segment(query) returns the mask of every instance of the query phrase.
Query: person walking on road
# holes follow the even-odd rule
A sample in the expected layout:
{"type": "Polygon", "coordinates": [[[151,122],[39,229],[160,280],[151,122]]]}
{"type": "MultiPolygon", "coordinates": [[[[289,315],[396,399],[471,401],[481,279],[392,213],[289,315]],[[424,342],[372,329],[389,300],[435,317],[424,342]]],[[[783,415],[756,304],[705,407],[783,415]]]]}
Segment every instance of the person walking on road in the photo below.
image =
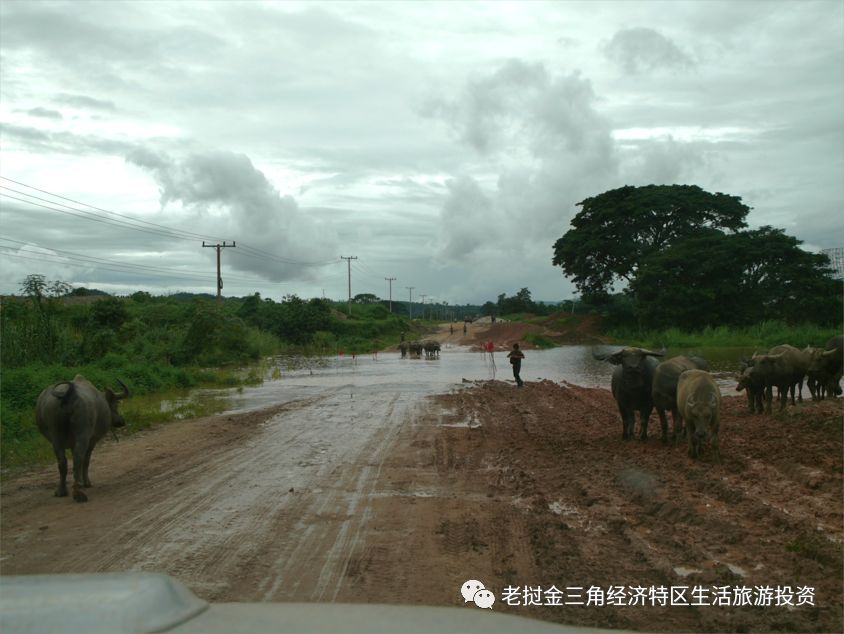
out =
{"type": "Polygon", "coordinates": [[[513,350],[508,354],[513,370],[513,374],[518,387],[522,388],[524,383],[520,377],[521,360],[525,358],[525,356],[519,348],[519,343],[513,343],[513,350]]]}

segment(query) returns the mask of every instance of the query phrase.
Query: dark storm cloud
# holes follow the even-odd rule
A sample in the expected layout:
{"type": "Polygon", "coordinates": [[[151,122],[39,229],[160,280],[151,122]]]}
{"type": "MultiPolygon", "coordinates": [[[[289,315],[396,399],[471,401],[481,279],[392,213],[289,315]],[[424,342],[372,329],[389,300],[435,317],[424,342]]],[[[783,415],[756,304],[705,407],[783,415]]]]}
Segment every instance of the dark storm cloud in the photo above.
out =
{"type": "Polygon", "coordinates": [[[694,60],[684,52],[669,38],[653,29],[644,27],[625,28],[616,32],[610,41],[603,47],[603,51],[607,58],[620,67],[625,73],[638,74],[660,69],[677,70],[688,70],[695,66],[694,60]]]}
{"type": "Polygon", "coordinates": [[[332,230],[308,216],[291,196],[282,196],[246,155],[225,151],[207,151],[176,159],[150,148],[138,148],[127,155],[126,160],[149,171],[159,186],[162,207],[175,203],[181,204],[194,215],[197,226],[203,226],[202,233],[223,236],[242,243],[244,248],[227,251],[226,261],[237,270],[252,272],[273,281],[310,277],[311,268],[304,264],[333,260],[337,253],[332,230]],[[251,252],[247,247],[261,249],[265,254],[251,252]],[[266,253],[277,255],[269,258],[266,253]]]}

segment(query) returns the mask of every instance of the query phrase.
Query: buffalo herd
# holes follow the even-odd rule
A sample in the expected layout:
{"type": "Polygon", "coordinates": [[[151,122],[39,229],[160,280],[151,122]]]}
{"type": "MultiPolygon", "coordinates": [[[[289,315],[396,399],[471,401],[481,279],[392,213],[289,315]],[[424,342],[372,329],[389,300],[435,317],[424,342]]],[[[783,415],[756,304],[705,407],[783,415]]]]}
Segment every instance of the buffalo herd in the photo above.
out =
{"type": "Polygon", "coordinates": [[[406,342],[405,340],[400,343],[399,348],[401,354],[401,358],[405,358],[409,356],[411,358],[421,358],[423,352],[426,359],[432,359],[439,358],[441,347],[438,341],[426,339],[426,340],[406,342]]]}
{"type": "MultiPolygon", "coordinates": [[[[641,348],[628,347],[613,353],[593,353],[595,358],[615,365],[611,381],[611,389],[622,419],[622,440],[634,438],[635,417],[639,414],[641,440],[646,440],[650,414],[655,407],[661,423],[662,441],[677,440],[685,436],[690,457],[698,458],[706,445],[710,445],[713,458],[720,460],[718,441],[721,395],[720,389],[708,371],[708,364],[703,358],[689,355],[660,360],[665,354],[641,348]],[[671,411],[673,430],[669,438],[667,412],[671,411]]],[[[837,396],[843,393],[840,384],[844,362],[844,336],[837,336],[830,339],[823,348],[808,347],[802,350],[789,345],[777,345],[767,352],[743,359],[737,376],[737,391],[746,390],[750,413],[771,413],[774,387],[778,389],[780,410],[784,409],[790,394],[792,405],[801,400],[804,379],[814,400],[837,396]]]]}

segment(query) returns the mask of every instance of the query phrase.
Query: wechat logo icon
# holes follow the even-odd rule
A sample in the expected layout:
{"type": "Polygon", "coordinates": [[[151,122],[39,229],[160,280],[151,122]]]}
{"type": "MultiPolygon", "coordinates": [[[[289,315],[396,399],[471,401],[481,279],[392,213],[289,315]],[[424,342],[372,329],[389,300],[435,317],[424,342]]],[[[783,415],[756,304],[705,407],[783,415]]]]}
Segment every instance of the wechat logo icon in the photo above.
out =
{"type": "Polygon", "coordinates": [[[473,602],[479,607],[483,609],[491,609],[495,601],[495,596],[491,591],[486,589],[483,583],[477,580],[468,580],[461,586],[461,593],[464,599],[464,603],[473,602]]]}

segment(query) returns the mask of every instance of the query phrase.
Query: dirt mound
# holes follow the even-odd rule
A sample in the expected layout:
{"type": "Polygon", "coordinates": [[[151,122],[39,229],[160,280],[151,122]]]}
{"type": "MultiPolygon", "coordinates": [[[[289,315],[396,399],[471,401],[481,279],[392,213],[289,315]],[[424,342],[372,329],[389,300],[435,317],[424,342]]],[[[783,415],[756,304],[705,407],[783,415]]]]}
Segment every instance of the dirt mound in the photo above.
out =
{"type": "Polygon", "coordinates": [[[430,336],[441,342],[447,342],[480,350],[485,343],[492,341],[496,350],[510,350],[513,343],[519,343],[522,349],[534,349],[539,347],[530,339],[529,334],[555,345],[606,343],[606,338],[600,335],[600,318],[594,315],[572,315],[565,313],[557,313],[546,317],[533,319],[530,323],[523,321],[508,321],[498,320],[494,323],[486,321],[467,324],[467,333],[463,333],[464,322],[457,322],[453,324],[441,324],[438,331],[430,336]]]}

